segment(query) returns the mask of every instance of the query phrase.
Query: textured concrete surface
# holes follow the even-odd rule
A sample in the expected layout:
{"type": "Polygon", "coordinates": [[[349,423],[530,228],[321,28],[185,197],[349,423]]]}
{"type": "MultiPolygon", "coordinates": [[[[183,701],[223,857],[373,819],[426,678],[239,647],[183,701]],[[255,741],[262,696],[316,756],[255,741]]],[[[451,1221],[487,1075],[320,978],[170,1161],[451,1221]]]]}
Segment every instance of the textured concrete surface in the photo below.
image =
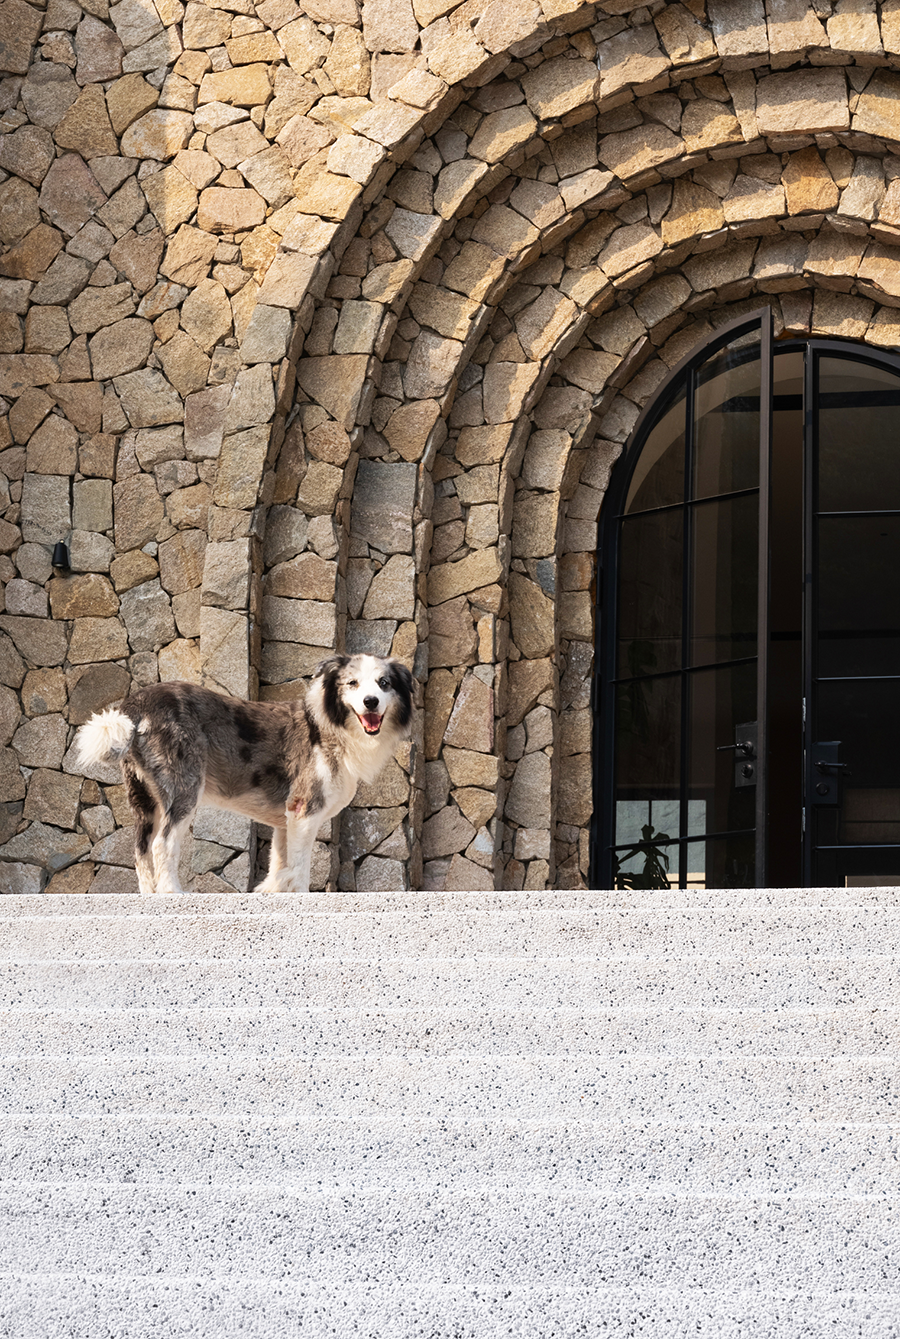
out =
{"type": "Polygon", "coordinates": [[[0,1334],[5,1339],[315,1339],[327,1335],[388,1339],[487,1339],[641,1335],[653,1339],[886,1339],[899,1333],[900,963],[892,949],[900,907],[894,889],[685,895],[629,907],[607,893],[312,896],[308,899],[3,898],[0,908],[0,1334]]]}

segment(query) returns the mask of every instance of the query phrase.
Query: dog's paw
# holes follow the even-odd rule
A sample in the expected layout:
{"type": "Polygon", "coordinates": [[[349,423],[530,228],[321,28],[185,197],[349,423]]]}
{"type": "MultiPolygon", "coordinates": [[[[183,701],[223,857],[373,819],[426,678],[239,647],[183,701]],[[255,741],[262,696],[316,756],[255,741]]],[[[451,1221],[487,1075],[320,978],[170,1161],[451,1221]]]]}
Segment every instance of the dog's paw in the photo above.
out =
{"type": "Polygon", "coordinates": [[[261,895],[289,895],[304,894],[309,891],[293,870],[282,870],[274,875],[270,875],[260,884],[255,888],[254,893],[261,895]]]}

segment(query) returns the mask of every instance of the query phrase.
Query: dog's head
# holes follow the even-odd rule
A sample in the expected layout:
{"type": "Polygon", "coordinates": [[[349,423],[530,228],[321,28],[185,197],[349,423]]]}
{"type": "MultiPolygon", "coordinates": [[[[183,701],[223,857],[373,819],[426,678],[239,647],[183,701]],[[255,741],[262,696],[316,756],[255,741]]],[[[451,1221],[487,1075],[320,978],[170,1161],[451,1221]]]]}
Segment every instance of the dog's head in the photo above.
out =
{"type": "Polygon", "coordinates": [[[365,655],[335,656],[321,663],[316,670],[310,687],[312,692],[320,691],[323,712],[328,722],[335,727],[347,726],[371,738],[379,736],[384,726],[396,735],[407,734],[412,715],[413,679],[407,667],[398,660],[365,655]]]}

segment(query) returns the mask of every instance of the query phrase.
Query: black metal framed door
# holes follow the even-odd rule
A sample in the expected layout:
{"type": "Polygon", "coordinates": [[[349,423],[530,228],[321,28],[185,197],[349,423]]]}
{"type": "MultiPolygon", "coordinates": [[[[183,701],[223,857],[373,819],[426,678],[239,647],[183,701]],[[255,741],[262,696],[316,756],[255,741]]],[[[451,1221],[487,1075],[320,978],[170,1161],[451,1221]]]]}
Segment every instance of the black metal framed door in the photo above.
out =
{"type": "Polygon", "coordinates": [[[900,359],[858,347],[811,340],[806,347],[806,392],[805,575],[806,590],[804,667],[806,714],[803,879],[805,886],[845,886],[857,884],[900,884],[900,359]]]}
{"type": "Polygon", "coordinates": [[[604,507],[598,610],[601,644],[595,690],[598,726],[591,882],[598,887],[755,886],[766,881],[768,619],[772,361],[771,313],[767,308],[731,323],[674,371],[651,409],[642,416],[604,507]]]}

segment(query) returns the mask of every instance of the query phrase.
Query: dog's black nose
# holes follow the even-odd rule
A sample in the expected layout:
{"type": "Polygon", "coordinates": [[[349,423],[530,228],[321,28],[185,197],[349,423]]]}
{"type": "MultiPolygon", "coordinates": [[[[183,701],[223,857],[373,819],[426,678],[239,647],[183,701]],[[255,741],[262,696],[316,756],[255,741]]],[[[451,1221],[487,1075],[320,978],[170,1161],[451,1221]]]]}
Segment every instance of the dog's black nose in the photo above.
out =
{"type": "Polygon", "coordinates": [[[379,697],[371,695],[364,698],[364,705],[368,711],[375,711],[379,705],[379,697]]]}

